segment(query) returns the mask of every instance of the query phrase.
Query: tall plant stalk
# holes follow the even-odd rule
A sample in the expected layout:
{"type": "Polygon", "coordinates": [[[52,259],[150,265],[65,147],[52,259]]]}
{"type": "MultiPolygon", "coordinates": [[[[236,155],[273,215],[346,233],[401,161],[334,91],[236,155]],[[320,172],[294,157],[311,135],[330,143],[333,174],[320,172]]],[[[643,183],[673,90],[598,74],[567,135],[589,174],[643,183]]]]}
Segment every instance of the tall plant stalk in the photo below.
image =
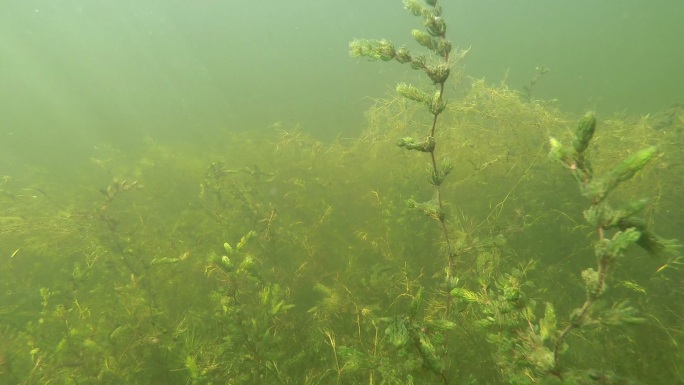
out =
{"type": "Polygon", "coordinates": [[[401,83],[397,85],[396,90],[401,96],[425,105],[432,116],[432,123],[429,133],[421,139],[405,137],[398,140],[397,145],[406,149],[427,153],[430,157],[429,181],[436,189],[435,199],[421,203],[410,200],[409,205],[438,221],[444,238],[447,259],[446,276],[447,287],[445,298],[445,319],[449,317],[451,309],[451,297],[449,293],[452,287],[454,259],[455,255],[445,213],[445,206],[440,187],[453,167],[447,158],[440,158],[437,154],[436,136],[440,116],[446,107],[445,85],[450,74],[452,60],[464,57],[466,51],[452,52],[452,44],[446,37],[447,24],[442,17],[442,9],[437,0],[425,0],[424,4],[416,0],[404,0],[405,7],[414,15],[423,18],[424,30],[413,29],[411,33],[415,41],[430,51],[435,59],[428,60],[424,53],[411,53],[405,45],[396,49],[394,44],[386,40],[355,40],[350,43],[350,56],[355,57],[367,57],[372,60],[393,61],[410,65],[412,69],[423,71],[433,83],[435,91],[431,94],[409,84],[401,83]]]}
{"type": "Polygon", "coordinates": [[[609,194],[622,183],[630,179],[657,155],[658,149],[654,146],[643,149],[619,162],[607,174],[600,177],[594,175],[590,160],[586,153],[595,131],[596,121],[593,113],[587,113],[578,123],[572,145],[565,147],[553,137],[550,141],[551,147],[550,157],[563,163],[572,174],[578,184],[583,195],[590,200],[591,205],[584,213],[584,217],[596,231],[595,253],[597,258],[597,271],[592,268],[585,269],[582,273],[586,294],[585,300],[582,305],[571,312],[569,323],[557,332],[553,346],[553,364],[550,372],[559,378],[563,378],[561,363],[561,352],[565,349],[567,336],[575,330],[609,318],[611,324],[642,322],[634,309],[625,302],[619,303],[609,311],[595,312],[594,306],[603,296],[606,290],[610,270],[623,256],[627,248],[634,244],[640,246],[650,254],[655,255],[673,252],[677,245],[675,241],[662,239],[646,226],[646,222],[636,216],[648,203],[647,199],[635,200],[618,209],[612,209],[607,200],[609,194]],[[611,230],[614,234],[608,237],[611,230]]]}

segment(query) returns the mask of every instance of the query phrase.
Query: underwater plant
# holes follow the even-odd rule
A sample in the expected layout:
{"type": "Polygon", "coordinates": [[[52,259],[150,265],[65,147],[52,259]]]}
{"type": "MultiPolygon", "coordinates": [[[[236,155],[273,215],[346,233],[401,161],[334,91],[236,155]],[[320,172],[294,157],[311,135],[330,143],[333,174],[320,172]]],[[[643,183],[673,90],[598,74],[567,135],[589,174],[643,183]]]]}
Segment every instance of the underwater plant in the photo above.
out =
{"type": "MultiPolygon", "coordinates": [[[[445,208],[440,187],[453,168],[449,158],[437,155],[437,141],[436,137],[440,115],[444,112],[447,105],[445,94],[445,84],[449,77],[452,66],[466,55],[467,51],[457,51],[452,53],[452,44],[446,35],[447,23],[442,17],[442,8],[436,0],[427,0],[422,3],[416,0],[406,0],[403,5],[415,16],[422,17],[425,30],[413,29],[411,34],[415,41],[428,50],[437,59],[430,59],[423,53],[411,53],[406,46],[397,47],[387,40],[353,40],[349,46],[351,57],[367,57],[373,60],[389,61],[394,60],[403,64],[409,64],[412,69],[424,72],[436,89],[432,92],[426,92],[413,85],[401,83],[396,86],[397,93],[407,99],[423,104],[431,115],[430,131],[423,138],[404,137],[397,140],[397,146],[428,154],[430,158],[430,165],[428,180],[435,188],[435,197],[427,202],[407,201],[409,206],[437,221],[441,227],[446,247],[447,268],[445,272],[447,283],[453,280],[453,265],[455,253],[447,223],[445,208]]],[[[450,296],[446,295],[446,318],[450,312],[450,296]]]]}
{"type": "MultiPolygon", "coordinates": [[[[526,274],[534,268],[534,262],[507,273],[490,270],[478,278],[479,292],[460,286],[454,268],[461,244],[455,245],[444,203],[442,184],[454,168],[449,158],[437,154],[438,123],[447,106],[444,91],[453,63],[464,56],[468,51],[452,52],[452,44],[446,37],[447,24],[442,17],[442,9],[436,0],[407,0],[403,3],[412,14],[423,18],[424,31],[413,29],[412,35],[416,42],[429,50],[432,61],[422,54],[411,53],[406,46],[397,47],[388,40],[355,40],[350,43],[350,55],[388,62],[393,60],[425,73],[436,89],[429,93],[413,85],[401,83],[395,89],[403,98],[423,104],[431,115],[430,131],[422,138],[402,137],[395,143],[404,149],[428,154],[430,159],[428,182],[434,186],[434,197],[427,201],[407,200],[408,206],[437,221],[441,230],[446,263],[444,284],[441,289],[445,299],[440,318],[429,321],[420,317],[424,294],[422,286],[406,296],[411,298],[407,314],[379,320],[387,324],[385,335],[398,349],[413,345],[425,368],[439,376],[444,384],[448,383],[446,358],[449,353],[448,332],[455,327],[452,317],[453,301],[479,306],[481,319],[473,321],[483,330],[492,327],[486,338],[496,346],[494,358],[508,382],[524,384],[548,380],[549,376],[569,384],[605,381],[612,384],[618,378],[607,372],[565,370],[561,364],[562,353],[568,349],[567,338],[575,330],[594,324],[619,324],[640,322],[636,310],[625,301],[617,303],[610,310],[598,311],[595,305],[605,291],[610,268],[619,260],[630,245],[635,244],[655,255],[673,251],[675,243],[658,237],[637,215],[647,204],[648,200],[636,200],[615,211],[607,202],[608,195],[621,183],[631,178],[657,154],[656,146],[644,149],[618,163],[613,169],[601,178],[595,177],[586,151],[595,131],[596,121],[593,114],[588,114],[579,121],[572,147],[563,147],[556,139],[551,139],[551,157],[565,164],[579,184],[582,192],[592,203],[583,215],[599,236],[595,250],[598,260],[597,270],[587,269],[582,272],[586,295],[584,303],[572,312],[568,324],[561,328],[557,325],[554,304],[547,302],[542,315],[536,316],[537,301],[527,296],[524,289],[532,286],[526,274]],[[442,335],[421,333],[426,330],[438,330],[442,335]],[[427,325],[438,320],[440,327],[427,325]]],[[[525,90],[529,101],[531,88],[548,69],[539,66],[536,76],[525,90]]],[[[490,252],[479,252],[478,263],[493,264],[490,252]]],[[[501,242],[491,241],[498,246],[501,242]]]]}
{"type": "Polygon", "coordinates": [[[587,268],[581,274],[586,294],[585,303],[572,311],[567,325],[561,329],[555,330],[553,338],[553,357],[547,370],[560,379],[564,379],[564,372],[561,363],[561,353],[567,349],[567,337],[575,330],[598,324],[617,325],[643,322],[636,310],[626,301],[617,303],[607,310],[596,310],[596,303],[602,299],[608,287],[607,283],[611,271],[619,261],[624,259],[626,250],[633,245],[639,246],[649,254],[656,257],[676,253],[678,246],[676,241],[663,239],[650,228],[645,220],[637,216],[649,203],[649,199],[640,199],[632,200],[616,209],[609,204],[608,197],[619,185],[631,179],[658,154],[658,148],[653,146],[642,149],[618,162],[611,170],[601,176],[595,176],[587,150],[595,132],[597,122],[594,114],[590,112],[579,120],[571,146],[563,146],[556,138],[550,137],[551,149],[549,155],[551,159],[561,162],[570,172],[578,184],[582,195],[590,201],[590,207],[584,211],[584,218],[595,231],[597,239],[594,248],[597,260],[597,269],[587,268]]]}
{"type": "Polygon", "coordinates": [[[467,51],[454,50],[451,41],[446,37],[447,24],[442,15],[442,8],[437,0],[405,0],[404,5],[411,14],[422,18],[424,30],[414,29],[410,33],[417,43],[427,49],[429,54],[412,52],[404,45],[397,47],[391,42],[385,39],[377,40],[353,40],[349,45],[349,52],[351,57],[365,57],[386,62],[394,60],[402,64],[408,64],[412,69],[422,71],[429,79],[433,86],[433,91],[425,91],[418,87],[407,83],[401,83],[396,86],[396,92],[404,98],[424,105],[432,117],[429,132],[421,138],[403,137],[396,140],[396,145],[407,150],[428,154],[430,162],[428,173],[428,182],[434,186],[435,197],[423,203],[410,198],[407,202],[409,207],[437,221],[440,227],[445,246],[444,255],[446,262],[445,272],[444,313],[439,320],[427,321],[418,316],[423,301],[422,287],[413,297],[407,315],[384,320],[388,325],[385,332],[394,345],[399,348],[413,345],[422,359],[424,366],[441,378],[444,384],[449,383],[444,371],[443,357],[446,353],[448,342],[448,331],[454,328],[455,324],[449,320],[452,301],[450,290],[454,288],[456,280],[454,276],[454,261],[456,253],[448,224],[441,186],[453,169],[450,159],[437,153],[437,138],[440,115],[446,110],[445,85],[450,75],[452,66],[466,55],[467,51]],[[427,334],[424,330],[432,330],[443,334],[427,334]]]}
{"type": "Polygon", "coordinates": [[[336,384],[400,385],[421,384],[595,385],[682,384],[684,300],[677,259],[661,260],[677,246],[653,232],[652,220],[672,233],[682,230],[681,131],[656,129],[652,118],[623,115],[602,120],[600,132],[592,113],[577,123],[550,102],[530,97],[538,76],[523,91],[462,76],[456,62],[466,53],[451,47],[438,1],[405,1],[405,5],[425,26],[411,34],[425,50],[400,47],[383,40],[356,40],[350,44],[351,54],[373,60],[408,64],[426,79],[425,85],[400,84],[393,96],[379,100],[367,111],[368,125],[359,137],[321,143],[294,124],[218,134],[215,148],[198,145],[169,147],[150,142],[145,149],[120,149],[75,180],[49,180],[44,172],[0,178],[0,384],[336,384]],[[550,156],[566,168],[547,160],[549,133],[568,130],[568,120],[573,131],[567,146],[552,138],[550,156]],[[655,257],[639,258],[637,245],[655,257]],[[644,143],[658,144],[640,151],[644,143]]]}

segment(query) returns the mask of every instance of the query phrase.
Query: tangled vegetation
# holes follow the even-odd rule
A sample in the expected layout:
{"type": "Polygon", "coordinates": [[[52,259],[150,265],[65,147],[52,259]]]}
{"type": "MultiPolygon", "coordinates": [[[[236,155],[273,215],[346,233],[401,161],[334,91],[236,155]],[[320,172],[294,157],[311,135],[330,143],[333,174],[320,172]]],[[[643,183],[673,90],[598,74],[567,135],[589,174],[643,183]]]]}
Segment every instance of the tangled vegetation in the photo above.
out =
{"type": "Polygon", "coordinates": [[[451,49],[436,0],[408,1],[408,9],[425,21],[426,31],[412,35],[438,59],[436,64],[385,41],[361,41],[351,50],[364,57],[404,62],[425,73],[437,90],[425,91],[421,86],[399,85],[399,95],[380,100],[367,112],[368,127],[356,138],[321,144],[297,128],[279,124],[260,130],[227,133],[214,148],[171,147],[150,142],[137,152],[114,150],[84,166],[81,176],[32,174],[1,176],[0,190],[0,383],[27,384],[674,384],[684,381],[682,274],[673,241],[683,228],[683,110],[646,116],[569,116],[550,104],[502,84],[493,85],[460,74],[451,49]],[[443,96],[457,89],[450,101],[443,96]]]}

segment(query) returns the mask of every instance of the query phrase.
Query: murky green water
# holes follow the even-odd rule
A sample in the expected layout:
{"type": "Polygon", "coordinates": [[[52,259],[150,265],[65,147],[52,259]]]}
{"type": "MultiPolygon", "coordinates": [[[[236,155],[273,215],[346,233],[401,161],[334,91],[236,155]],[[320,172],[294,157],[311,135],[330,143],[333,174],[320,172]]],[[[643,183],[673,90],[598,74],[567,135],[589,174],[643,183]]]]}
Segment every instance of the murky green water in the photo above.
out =
{"type": "Polygon", "coordinates": [[[663,239],[682,239],[682,98],[681,5],[626,2],[556,4],[484,2],[443,3],[448,38],[469,55],[454,65],[443,95],[449,101],[435,129],[435,165],[439,171],[454,167],[436,184],[430,155],[396,147],[398,138],[424,139],[434,118],[423,106],[394,95],[394,84],[408,81],[432,95],[431,81],[405,65],[348,58],[347,46],[352,38],[386,38],[419,52],[409,33],[422,23],[392,0],[370,4],[360,1],[215,3],[73,1],[58,4],[40,1],[0,5],[0,48],[4,54],[0,92],[0,384],[681,384],[684,280],[676,252],[647,253],[644,243],[651,230],[663,239]],[[576,123],[586,109],[597,111],[596,132],[586,152],[593,173],[586,175],[572,144],[576,123]],[[649,163],[634,175],[619,174],[619,161],[649,145],[659,146],[649,163]],[[550,135],[566,146],[565,164],[548,159],[550,135]],[[597,244],[616,246],[622,240],[625,247],[602,254],[597,244]],[[643,238],[627,241],[620,236],[638,230],[643,238]],[[604,200],[599,191],[619,183],[604,200]],[[640,211],[629,204],[648,197],[640,211]],[[592,222],[592,216],[619,220],[592,222]]]}

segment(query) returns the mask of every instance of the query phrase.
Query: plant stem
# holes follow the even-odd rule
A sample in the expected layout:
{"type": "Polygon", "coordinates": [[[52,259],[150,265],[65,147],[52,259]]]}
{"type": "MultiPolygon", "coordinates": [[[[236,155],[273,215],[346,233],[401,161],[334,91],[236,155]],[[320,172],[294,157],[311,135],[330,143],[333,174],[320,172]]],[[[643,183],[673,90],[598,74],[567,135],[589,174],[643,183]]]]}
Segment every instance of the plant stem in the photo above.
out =
{"type": "MultiPolygon", "coordinates": [[[[560,367],[560,350],[570,332],[582,326],[589,311],[594,304],[601,296],[604,291],[607,272],[610,263],[610,259],[604,252],[600,257],[598,267],[598,281],[596,286],[592,291],[587,293],[587,298],[578,312],[576,317],[560,332],[554,346],[554,367],[551,373],[562,380],[562,375],[560,367]]],[[[604,229],[600,225],[597,230],[599,237],[599,242],[604,241],[604,229]]]]}

